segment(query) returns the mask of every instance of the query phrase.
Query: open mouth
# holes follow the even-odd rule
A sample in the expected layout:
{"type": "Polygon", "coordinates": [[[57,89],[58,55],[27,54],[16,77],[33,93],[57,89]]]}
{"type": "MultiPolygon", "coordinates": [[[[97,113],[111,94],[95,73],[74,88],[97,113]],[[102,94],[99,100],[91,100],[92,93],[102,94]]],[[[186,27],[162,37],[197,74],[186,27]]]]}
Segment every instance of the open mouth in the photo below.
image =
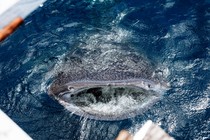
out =
{"type": "Polygon", "coordinates": [[[147,81],[140,79],[136,80],[118,81],[84,81],[69,83],[62,87],[59,91],[63,91],[58,93],[56,92],[53,94],[58,101],[68,110],[78,115],[89,118],[100,120],[120,120],[128,118],[133,117],[140,114],[150,106],[156,102],[161,97],[163,90],[156,84],[150,81],[147,81]]]}

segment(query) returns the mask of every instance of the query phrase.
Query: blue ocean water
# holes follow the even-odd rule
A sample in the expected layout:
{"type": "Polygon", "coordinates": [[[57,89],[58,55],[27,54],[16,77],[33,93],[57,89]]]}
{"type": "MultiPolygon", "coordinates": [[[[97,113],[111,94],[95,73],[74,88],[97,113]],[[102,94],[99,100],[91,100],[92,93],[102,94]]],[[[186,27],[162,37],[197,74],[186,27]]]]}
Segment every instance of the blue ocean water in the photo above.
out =
{"type": "Polygon", "coordinates": [[[149,119],[158,124],[167,132],[177,140],[183,140],[194,139],[198,140],[205,139],[210,139],[210,106],[209,102],[210,90],[210,48],[209,44],[210,20],[209,13],[210,2],[206,0],[126,0],[52,0],[46,2],[30,15],[16,32],[0,44],[0,108],[6,113],[34,139],[56,139],[89,140],[110,140],[115,138],[122,128],[134,133],[149,119]],[[140,115],[125,120],[117,121],[102,121],[83,118],[72,114],[63,108],[59,103],[48,96],[47,91],[49,85],[54,77],[63,57],[70,52],[74,52],[75,47],[82,43],[86,44],[99,41],[105,36],[110,42],[127,44],[128,46],[145,55],[156,64],[157,62],[160,69],[160,74],[164,76],[171,85],[171,89],[164,94],[163,98],[154,105],[140,115]]]}

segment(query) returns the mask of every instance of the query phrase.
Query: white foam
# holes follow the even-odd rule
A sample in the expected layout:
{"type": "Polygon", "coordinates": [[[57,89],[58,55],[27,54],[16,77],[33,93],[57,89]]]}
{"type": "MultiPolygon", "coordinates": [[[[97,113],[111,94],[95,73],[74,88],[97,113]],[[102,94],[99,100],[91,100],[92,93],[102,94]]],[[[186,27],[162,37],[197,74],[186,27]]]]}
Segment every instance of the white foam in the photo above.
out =
{"type": "Polygon", "coordinates": [[[207,92],[206,95],[207,96],[201,97],[197,100],[194,100],[191,102],[186,106],[184,108],[186,111],[190,109],[192,111],[201,111],[206,109],[207,107],[208,109],[210,98],[209,100],[209,96],[207,92]]]}
{"type": "Polygon", "coordinates": [[[75,27],[82,24],[83,23],[73,22],[65,25],[63,26],[67,28],[75,27]]]}
{"type": "Polygon", "coordinates": [[[101,112],[101,114],[119,114],[123,112],[121,111],[124,111],[129,108],[131,111],[138,103],[134,99],[129,97],[123,96],[122,96],[116,100],[111,100],[110,102],[106,103],[102,103],[90,104],[90,106],[89,107],[85,107],[85,110],[88,110],[92,112],[101,112]]]}
{"type": "Polygon", "coordinates": [[[112,4],[113,0],[92,0],[91,3],[91,4],[95,5],[93,4],[100,3],[111,2],[112,4]]]}
{"type": "Polygon", "coordinates": [[[80,130],[80,136],[79,140],[84,140],[86,135],[90,133],[87,132],[88,129],[90,132],[90,129],[86,128],[91,126],[89,124],[88,126],[87,118],[86,118],[81,121],[82,125],[81,129],[80,130]]]}
{"type": "Polygon", "coordinates": [[[21,85],[22,84],[18,84],[16,87],[16,92],[20,92],[22,90],[21,85]]]}
{"type": "Polygon", "coordinates": [[[171,8],[175,5],[175,1],[171,0],[166,0],[166,2],[164,6],[164,8],[171,8]]]}
{"type": "Polygon", "coordinates": [[[163,37],[161,37],[166,39],[171,37],[170,33],[168,33],[163,37]]]}
{"type": "Polygon", "coordinates": [[[130,13],[136,9],[134,8],[129,8],[127,9],[126,9],[119,13],[118,14],[115,20],[114,20],[111,22],[115,25],[121,22],[128,13],[130,13]]]}
{"type": "Polygon", "coordinates": [[[210,83],[208,83],[208,85],[207,89],[209,89],[210,91],[210,83]]]}

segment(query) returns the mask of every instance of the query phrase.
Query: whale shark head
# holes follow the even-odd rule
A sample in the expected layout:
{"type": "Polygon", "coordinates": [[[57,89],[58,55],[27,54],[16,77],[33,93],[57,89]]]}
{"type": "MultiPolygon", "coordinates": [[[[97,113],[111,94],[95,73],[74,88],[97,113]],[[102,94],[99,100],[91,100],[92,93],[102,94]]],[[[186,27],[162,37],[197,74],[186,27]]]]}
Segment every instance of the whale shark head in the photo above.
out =
{"type": "Polygon", "coordinates": [[[93,38],[92,36],[84,42],[80,43],[68,54],[63,58],[58,68],[58,73],[55,77],[49,88],[48,93],[56,99],[68,110],[73,113],[88,118],[102,120],[120,120],[135,116],[140,114],[146,110],[161,98],[163,94],[168,88],[167,84],[159,79],[155,78],[154,73],[157,67],[158,66],[154,63],[142,53],[139,53],[127,44],[125,43],[113,43],[105,38],[103,40],[99,40],[96,34],[93,38]]]}

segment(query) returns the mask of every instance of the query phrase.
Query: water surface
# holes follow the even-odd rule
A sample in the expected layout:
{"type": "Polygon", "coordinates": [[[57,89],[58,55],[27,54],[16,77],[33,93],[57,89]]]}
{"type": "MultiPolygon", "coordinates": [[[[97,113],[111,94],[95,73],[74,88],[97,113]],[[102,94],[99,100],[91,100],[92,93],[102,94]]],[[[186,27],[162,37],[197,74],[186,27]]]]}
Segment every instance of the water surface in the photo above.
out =
{"type": "MultiPolygon", "coordinates": [[[[48,1],[29,16],[25,21],[24,25],[19,28],[13,35],[0,44],[0,108],[6,113],[34,139],[65,139],[98,140],[102,139],[107,140],[114,139],[121,129],[126,129],[133,133],[139,129],[146,120],[150,119],[161,126],[163,129],[176,139],[206,139],[210,138],[210,114],[209,105],[210,83],[210,68],[209,25],[210,21],[209,14],[209,1],[183,0],[135,0],[131,1],[127,0],[84,0],[80,1],[74,0],[63,1],[57,0],[48,1]],[[97,50],[103,49],[110,49],[110,47],[97,45],[100,41],[104,41],[115,46],[125,46],[124,50],[129,49],[124,54],[136,52],[145,56],[153,63],[158,64],[156,74],[164,77],[171,84],[171,89],[165,93],[159,101],[141,114],[129,119],[118,121],[102,121],[89,119],[77,116],[72,114],[61,106],[57,101],[49,97],[47,93],[48,86],[52,83],[53,77],[57,74],[65,56],[70,53],[80,54],[84,52],[74,51],[78,46],[93,51],[97,59],[97,50]]],[[[104,54],[104,58],[108,58],[113,55],[115,48],[111,48],[111,52],[104,54]]],[[[101,65],[97,65],[96,70],[102,68],[106,65],[105,61],[101,60],[101,65]]],[[[86,62],[92,64],[93,59],[86,56],[86,62]]]]}

